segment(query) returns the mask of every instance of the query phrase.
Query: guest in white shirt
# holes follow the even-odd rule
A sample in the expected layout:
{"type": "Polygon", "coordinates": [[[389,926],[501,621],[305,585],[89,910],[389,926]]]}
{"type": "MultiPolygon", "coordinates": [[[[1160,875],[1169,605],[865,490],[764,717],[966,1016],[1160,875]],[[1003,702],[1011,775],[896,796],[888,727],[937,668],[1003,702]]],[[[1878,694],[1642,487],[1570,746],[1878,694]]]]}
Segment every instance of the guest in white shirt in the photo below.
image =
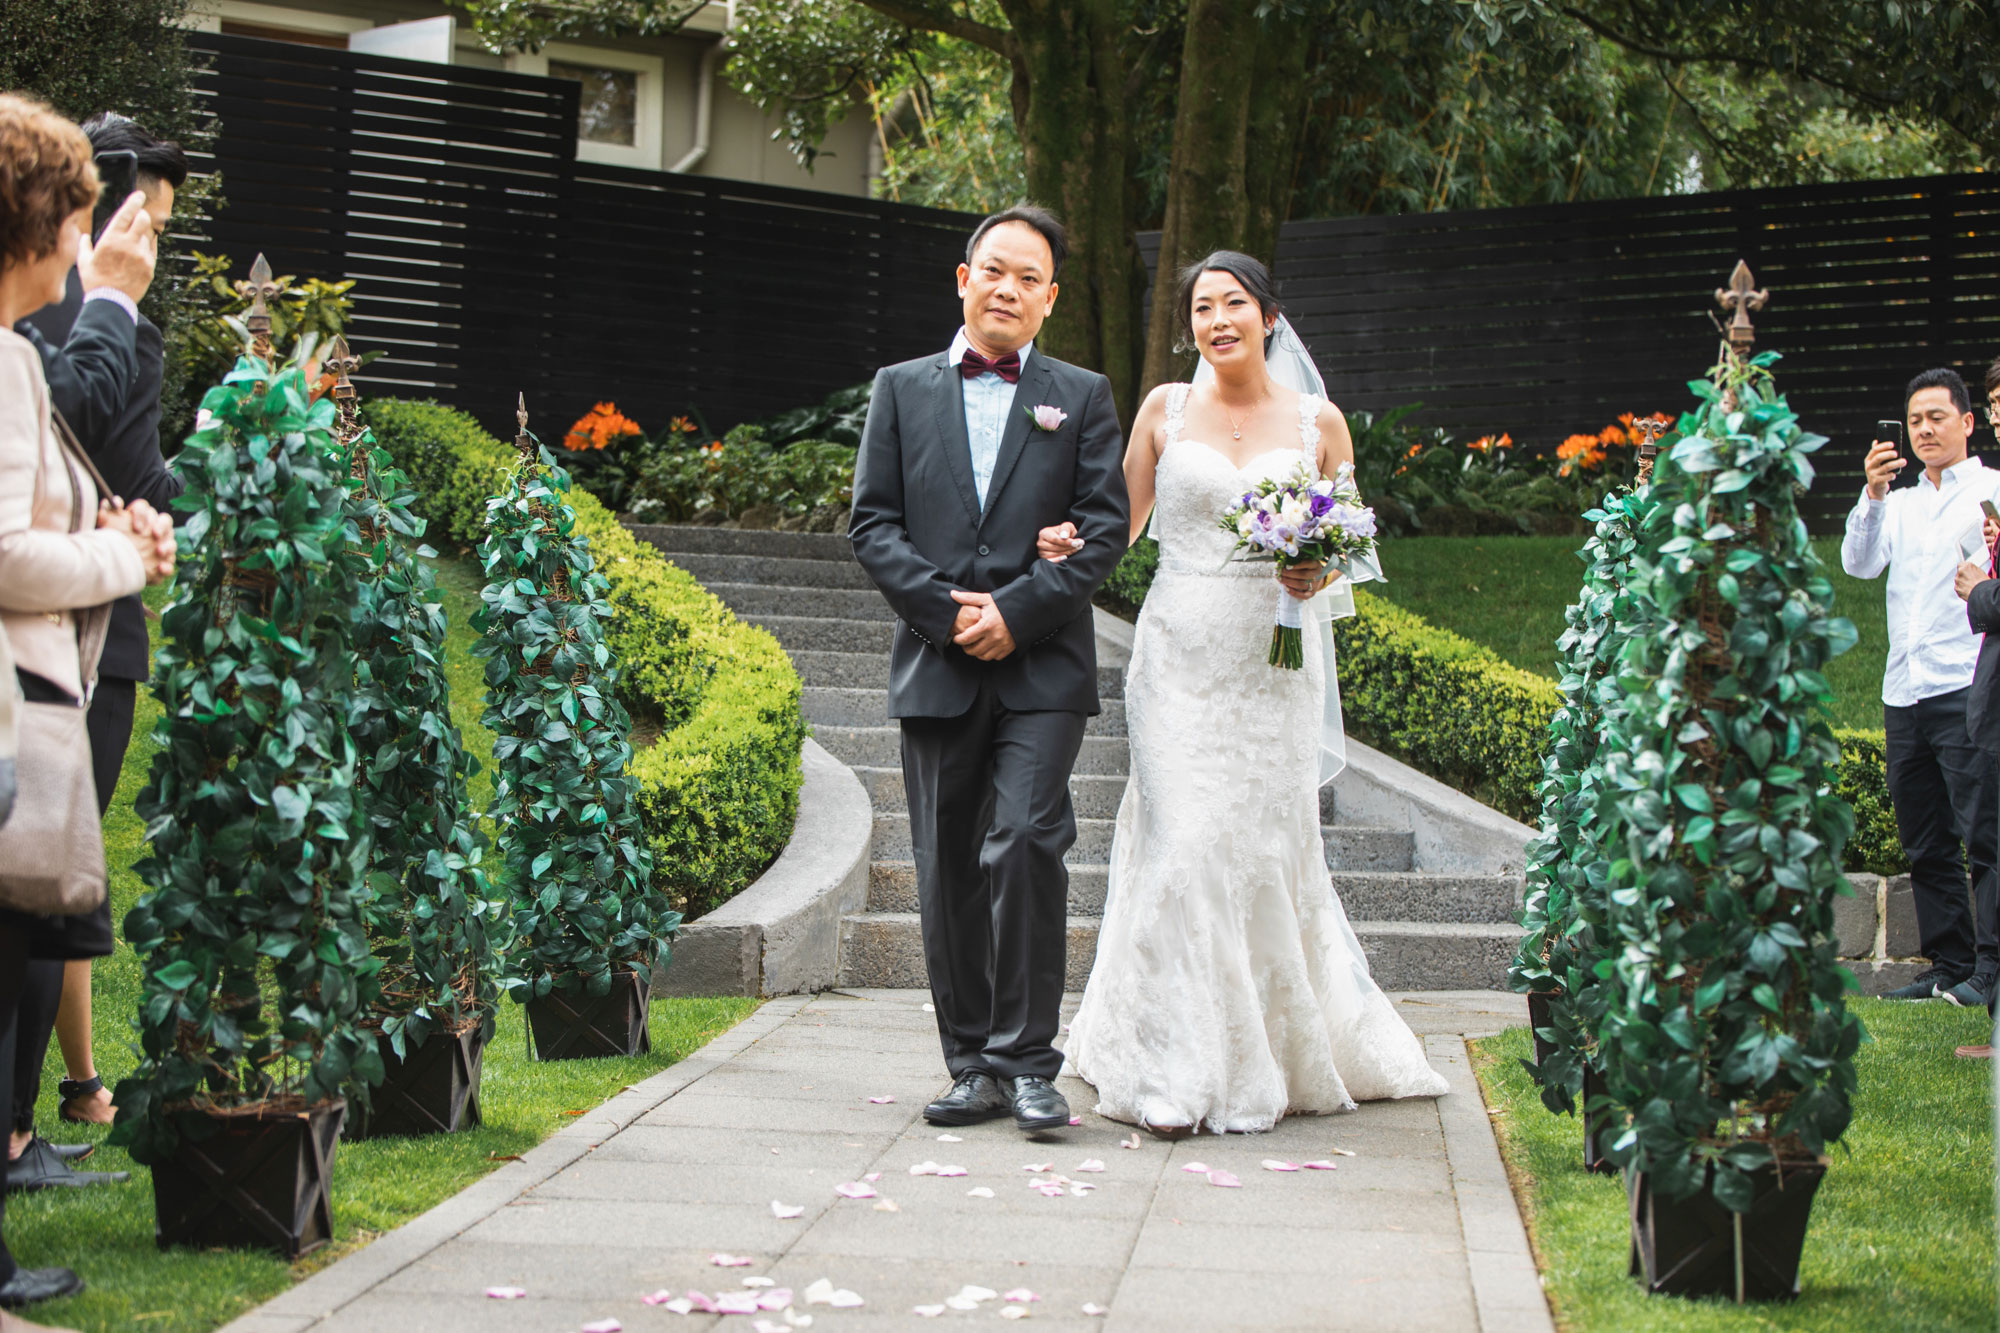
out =
{"type": "Polygon", "coordinates": [[[1847,522],[1841,564],[1850,576],[1873,579],[1886,569],[1889,648],[1883,687],[1888,785],[1912,879],[1921,951],[1931,964],[1909,984],[1887,993],[1889,998],[1924,999],[1939,995],[1958,1004],[1987,1006],[2000,976],[2000,911],[2000,758],[1975,745],[1967,724],[1967,704],[1979,647],[1953,583],[1959,566],[1967,560],[1987,561],[1981,501],[2000,501],[2000,475],[1967,454],[1973,423],[1969,390],[1955,371],[1934,368],[1915,377],[1905,393],[1910,449],[1924,469],[1914,484],[1891,490],[1890,481],[1908,465],[1893,441],[1874,441],[1865,460],[1865,490],[1847,522]]]}

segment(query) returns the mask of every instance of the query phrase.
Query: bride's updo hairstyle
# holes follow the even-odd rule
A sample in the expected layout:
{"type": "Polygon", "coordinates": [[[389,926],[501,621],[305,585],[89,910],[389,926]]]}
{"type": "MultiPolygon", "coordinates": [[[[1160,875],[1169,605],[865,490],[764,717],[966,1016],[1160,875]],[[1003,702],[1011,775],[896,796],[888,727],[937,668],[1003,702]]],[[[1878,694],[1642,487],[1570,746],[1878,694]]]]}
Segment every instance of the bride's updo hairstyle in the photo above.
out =
{"type": "MultiPolygon", "coordinates": [[[[1264,264],[1252,256],[1231,250],[1217,250],[1201,260],[1182,269],[1178,276],[1178,307],[1184,351],[1197,347],[1192,326],[1192,308],[1195,284],[1205,272],[1226,272],[1233,276],[1259,306],[1261,320],[1272,321],[1283,312],[1271,274],[1264,264]]],[[[1268,330],[1263,344],[1268,354],[1274,334],[1268,330]]]]}

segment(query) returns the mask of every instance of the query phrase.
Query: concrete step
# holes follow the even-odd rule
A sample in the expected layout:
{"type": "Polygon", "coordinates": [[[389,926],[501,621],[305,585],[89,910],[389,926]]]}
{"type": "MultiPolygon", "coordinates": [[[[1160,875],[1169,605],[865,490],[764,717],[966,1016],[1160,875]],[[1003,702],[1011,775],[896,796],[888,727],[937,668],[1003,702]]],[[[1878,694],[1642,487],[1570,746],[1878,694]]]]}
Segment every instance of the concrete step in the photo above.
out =
{"type": "Polygon", "coordinates": [[[845,533],[826,534],[634,523],[626,524],[634,536],[675,558],[681,555],[736,555],[853,562],[852,549],[845,533]]]}
{"type": "MultiPolygon", "coordinates": [[[[1327,863],[1334,872],[1409,871],[1414,836],[1407,831],[1335,826],[1322,828],[1327,863]]],[[[871,860],[908,861],[912,855],[908,813],[876,809],[871,860]]],[[[1077,822],[1077,840],[1065,858],[1070,865],[1108,863],[1116,819],[1079,817],[1077,822]]]]}
{"type": "MultiPolygon", "coordinates": [[[[894,726],[864,727],[823,725],[813,727],[814,738],[831,753],[852,767],[901,768],[900,728],[894,726]]],[[[1073,773],[1096,775],[1123,775],[1130,762],[1126,739],[1118,736],[1095,736],[1086,734],[1073,773]]]]}
{"type": "Polygon", "coordinates": [[[1523,884],[1520,875],[1437,875],[1408,871],[1336,871],[1332,872],[1333,887],[1351,921],[1393,921],[1471,924],[1507,924],[1518,939],[1519,929],[1511,924],[1520,906],[1523,884]]]}
{"type": "MultiPolygon", "coordinates": [[[[881,651],[844,651],[802,648],[787,650],[805,686],[885,689],[888,681],[888,636],[883,636],[881,651]]],[[[1099,667],[1099,696],[1103,702],[1123,698],[1124,673],[1121,667],[1099,667]]]]}
{"type": "MultiPolygon", "coordinates": [[[[1073,775],[1071,781],[1072,800],[1076,815],[1081,818],[1114,818],[1127,781],[1125,775],[1073,775]]],[[[876,812],[899,812],[908,810],[902,771],[899,767],[862,767],[853,770],[869,794],[876,812]]]]}
{"type": "MultiPolygon", "coordinates": [[[[887,688],[862,688],[806,685],[802,702],[806,719],[815,724],[874,727],[890,725],[887,688]]],[[[1102,700],[1101,712],[1086,719],[1086,735],[1121,736],[1126,733],[1123,700],[1102,700]]]]}
{"type": "Polygon", "coordinates": [[[788,652],[814,651],[847,654],[863,653],[879,655],[884,671],[895,631],[892,621],[877,619],[833,619],[810,615],[738,613],[745,621],[769,630],[788,652]]]}
{"type": "Polygon", "coordinates": [[[807,589],[845,589],[875,592],[875,586],[857,563],[826,560],[795,559],[767,554],[748,555],[680,554],[671,559],[706,585],[723,584],[747,584],[778,588],[807,589]]]}
{"type": "MultiPolygon", "coordinates": [[[[1504,989],[1507,964],[1519,939],[1518,928],[1512,925],[1419,923],[1402,921],[1357,921],[1353,924],[1375,980],[1384,990],[1504,989]]],[[[841,924],[839,984],[845,987],[928,988],[918,915],[906,912],[872,912],[847,916],[841,924]]],[[[1072,915],[1068,921],[1065,989],[1079,991],[1087,981],[1096,946],[1099,918],[1072,915]]]]}
{"type": "Polygon", "coordinates": [[[750,618],[772,616],[859,621],[894,622],[895,614],[879,593],[871,589],[793,587],[727,582],[704,582],[704,586],[740,617],[750,618]]]}
{"type": "MultiPolygon", "coordinates": [[[[914,863],[906,860],[878,860],[871,864],[867,906],[870,913],[914,913],[919,910],[914,863]]],[[[1103,914],[1109,866],[1099,864],[1068,865],[1068,913],[1078,917],[1098,917],[1103,914]]]]}

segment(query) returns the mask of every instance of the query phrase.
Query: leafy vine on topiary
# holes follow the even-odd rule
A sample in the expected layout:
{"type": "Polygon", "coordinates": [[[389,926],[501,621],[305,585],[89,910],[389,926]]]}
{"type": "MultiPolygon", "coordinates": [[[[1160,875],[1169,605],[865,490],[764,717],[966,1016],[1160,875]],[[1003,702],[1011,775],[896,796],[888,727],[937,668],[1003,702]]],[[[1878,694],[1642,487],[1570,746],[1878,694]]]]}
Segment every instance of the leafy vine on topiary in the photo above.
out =
{"type": "Polygon", "coordinates": [[[1625,708],[1606,723],[1599,819],[1610,865],[1605,897],[1606,1005],[1595,1034],[1609,1097],[1624,1121],[1609,1154],[1645,1172],[1662,1195],[1677,1199],[1707,1188],[1721,1205],[1741,1213],[1751,1205],[1755,1167],[1821,1152],[1848,1127],[1861,1025],[1844,1000],[1855,979],[1838,960],[1832,919],[1836,897],[1851,890],[1839,868],[1854,816],[1835,789],[1841,752],[1826,719],[1830,691],[1823,666],[1856,641],[1853,625],[1832,615],[1832,588],[1809,544],[1796,497],[1814,478],[1809,457],[1825,440],[1805,432],[1772,383],[1770,353],[1745,363],[1727,355],[1710,380],[1690,384],[1701,403],[1680,421],[1680,441],[1662,459],[1630,572],[1618,680],[1625,708]]]}
{"type": "MultiPolygon", "coordinates": [[[[506,902],[490,885],[481,864],[486,848],[474,821],[467,781],[477,769],[451,719],[449,685],[444,665],[447,621],[425,546],[411,547],[424,534],[425,523],[411,512],[415,491],[353,414],[351,389],[344,377],[336,388],[350,488],[347,517],[350,556],[357,564],[354,634],[358,663],[348,722],[359,753],[359,795],[372,831],[371,879],[376,896],[368,921],[375,954],[385,963],[376,1014],[383,1035],[399,1058],[437,1032],[455,1035],[477,1025],[489,1033],[510,934],[506,902]]],[[[336,343],[336,360],[347,360],[343,345],[336,343]]]]}
{"type": "Polygon", "coordinates": [[[1509,984],[1516,992],[1545,994],[1552,1053],[1528,1067],[1551,1111],[1572,1113],[1594,1042],[1590,1035],[1605,1003],[1595,968],[1603,953],[1604,900],[1608,863],[1599,835],[1598,806],[1602,782],[1601,735],[1624,705],[1615,670],[1629,620],[1627,582],[1638,531],[1652,507],[1649,484],[1614,493],[1584,516],[1595,529],[1579,555],[1588,568],[1577,601],[1566,610],[1567,627],[1559,642],[1563,703],[1550,720],[1544,767],[1540,832],[1528,849],[1522,924],[1526,932],[1509,969],[1509,984]]]}
{"type": "Polygon", "coordinates": [[[311,1107],[383,1076],[375,1036],[364,1024],[379,981],[367,934],[366,829],[355,799],[357,758],[346,723],[353,678],[352,581],[342,545],[348,488],[331,436],[333,404],[311,401],[302,370],[246,356],[203,400],[204,417],[179,458],[187,489],[175,505],[191,513],[180,533],[181,562],[151,680],[164,713],[152,732],[159,748],[136,804],[150,847],[136,868],[146,887],[123,925],[143,967],[139,1066],[118,1088],[118,1138],[143,1162],[164,1161],[203,1112],[311,1107]]]}
{"type": "Polygon", "coordinates": [[[537,999],[554,990],[607,994],[616,969],[647,969],[664,951],[681,918],[653,882],[652,858],[640,828],[627,713],[616,694],[618,663],[603,634],[612,612],[605,578],[595,570],[589,543],[575,532],[575,514],[564,500],[570,477],[525,429],[525,411],[517,459],[499,494],[490,500],[481,558],[488,582],[473,624],[482,634],[475,652],[487,659],[485,724],[495,732],[495,806],[517,934],[516,999],[537,999]]]}

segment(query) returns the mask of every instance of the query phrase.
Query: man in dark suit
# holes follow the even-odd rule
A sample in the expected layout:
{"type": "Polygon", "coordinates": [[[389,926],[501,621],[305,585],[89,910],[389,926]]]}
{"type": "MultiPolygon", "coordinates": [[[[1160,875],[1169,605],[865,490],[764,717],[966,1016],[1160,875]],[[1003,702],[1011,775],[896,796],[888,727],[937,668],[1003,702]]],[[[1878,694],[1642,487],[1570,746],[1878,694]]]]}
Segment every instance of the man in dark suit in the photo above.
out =
{"type": "Polygon", "coordinates": [[[963,1125],[1010,1114],[1029,1133],[1067,1126],[1070,1109],[1052,1084],[1063,1059],[1054,1046],[1065,975],[1068,878],[1061,860],[1077,836],[1068,783],[1089,715],[1099,712],[1092,597],[1126,547],[1128,515],[1121,432],[1107,379],[1036,351],[1033,340],[1054,305],[1066,243],[1060,223],[1043,209],[1021,206],[992,215],[975,230],[957,274],[965,325],[950,349],[879,371],[857,460],[850,534],[857,558],[897,614],[888,710],[899,719],[924,945],[943,1051],[955,1085],[924,1112],[932,1124],[963,1125]],[[1071,520],[1084,544],[1060,564],[1036,557],[1038,531],[1071,520]]]}
{"type": "MultiPolygon", "coordinates": [[[[164,353],[161,331],[137,309],[153,277],[153,241],[167,227],[176,192],[189,175],[186,157],[177,144],[157,140],[128,118],[106,113],[83,125],[95,153],[133,151],[138,158],[138,194],[121,208],[70,276],[66,299],[29,317],[18,329],[38,347],[53,404],[74,431],[114,496],[129,505],[140,501],[165,514],[182,487],[162,456],[159,434],[164,353]]],[[[7,1185],[14,1189],[68,1188],[124,1176],[70,1171],[54,1147],[33,1132],[44,1058],[52,1031],[60,1034],[68,1077],[58,1087],[61,1118],[108,1124],[113,1107],[94,1064],[91,1042],[91,958],[111,954],[115,945],[108,900],[94,912],[53,919],[29,966],[16,1029],[13,1129],[7,1185]]],[[[135,593],[115,603],[86,722],[101,812],[111,802],[133,726],[138,685],[150,674],[150,651],[141,598],[135,593]]]]}
{"type": "MultiPolygon", "coordinates": [[[[1989,553],[1986,567],[1970,561],[1960,564],[1955,580],[1955,591],[1966,601],[1968,621],[1973,632],[1981,635],[1974,680],[1967,694],[1967,728],[1975,748],[1984,754],[2000,754],[2000,578],[1996,578],[1993,552],[2000,539],[2000,523],[1989,517],[1983,526],[1989,553]]],[[[1991,894],[1986,901],[1975,902],[1975,931],[1983,959],[2000,939],[2000,902],[1991,894]]],[[[1958,1048],[1956,1053],[1961,1057],[1992,1058],[1991,1044],[1958,1048]]],[[[1989,396],[2000,387],[2000,360],[1988,377],[1989,396]]],[[[2000,1006],[2000,990],[1988,1002],[1990,1018],[2000,1006]]],[[[1989,397],[1996,421],[2000,421],[2000,403],[1989,397]]]]}

